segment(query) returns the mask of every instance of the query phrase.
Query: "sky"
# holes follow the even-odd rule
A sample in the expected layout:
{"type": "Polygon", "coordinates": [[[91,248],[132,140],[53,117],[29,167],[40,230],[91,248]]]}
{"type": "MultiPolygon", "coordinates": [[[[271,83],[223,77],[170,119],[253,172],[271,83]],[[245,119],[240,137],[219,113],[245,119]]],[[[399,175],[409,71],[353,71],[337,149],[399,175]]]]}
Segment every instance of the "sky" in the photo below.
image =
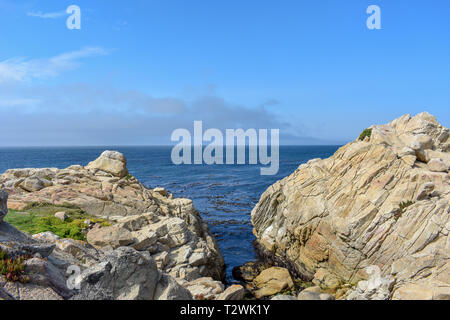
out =
{"type": "Polygon", "coordinates": [[[70,0],[0,0],[0,137],[0,146],[169,145],[172,131],[178,128],[193,130],[193,120],[202,120],[204,128],[233,129],[280,129],[280,144],[343,144],[356,138],[362,130],[373,124],[384,124],[406,113],[413,114],[428,111],[448,128],[450,121],[450,2],[446,0],[421,1],[388,0],[280,0],[157,0],[70,0]],[[378,5],[381,11],[381,30],[368,30],[366,21],[370,15],[366,12],[368,5],[378,5]],[[66,8],[75,4],[81,9],[81,29],[68,30],[66,8]]]}

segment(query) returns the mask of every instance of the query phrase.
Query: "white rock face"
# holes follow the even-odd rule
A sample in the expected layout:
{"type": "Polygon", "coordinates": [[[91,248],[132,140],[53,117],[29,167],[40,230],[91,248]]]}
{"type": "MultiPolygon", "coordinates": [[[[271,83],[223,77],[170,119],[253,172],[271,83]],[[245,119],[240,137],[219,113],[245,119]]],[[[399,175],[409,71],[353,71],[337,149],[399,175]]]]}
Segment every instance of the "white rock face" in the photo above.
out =
{"type": "Polygon", "coordinates": [[[322,160],[314,160],[302,165],[291,175],[269,187],[264,193],[252,212],[252,221],[258,242],[266,252],[294,266],[297,272],[312,280],[319,275],[317,283],[352,283],[369,279],[365,268],[374,264],[381,268],[381,277],[391,277],[395,279],[390,298],[411,297],[420,288],[434,299],[450,297],[449,234],[450,217],[449,219],[450,183],[448,170],[435,170],[435,158],[448,169],[450,163],[449,130],[438,123],[434,117],[426,112],[413,117],[405,115],[385,125],[371,126],[372,132],[370,139],[352,142],[339,149],[332,157],[322,160]],[[319,270],[327,270],[326,276],[319,270]]]}
{"type": "Polygon", "coordinates": [[[386,300],[390,298],[392,286],[394,281],[387,277],[382,277],[380,268],[377,266],[370,266],[366,268],[367,275],[369,275],[369,279],[367,281],[363,280],[358,283],[356,290],[352,291],[348,293],[347,300],[386,300]]]}
{"type": "Polygon", "coordinates": [[[124,155],[116,151],[107,151],[109,150],[103,152],[99,158],[94,161],[89,163],[85,168],[92,170],[97,170],[105,172],[113,175],[113,176],[121,178],[126,176],[128,173],[127,167],[127,163],[126,159],[124,155]]]}
{"type": "Polygon", "coordinates": [[[430,171],[437,172],[448,172],[448,167],[442,159],[436,158],[432,158],[428,163],[428,167],[430,171]]]}

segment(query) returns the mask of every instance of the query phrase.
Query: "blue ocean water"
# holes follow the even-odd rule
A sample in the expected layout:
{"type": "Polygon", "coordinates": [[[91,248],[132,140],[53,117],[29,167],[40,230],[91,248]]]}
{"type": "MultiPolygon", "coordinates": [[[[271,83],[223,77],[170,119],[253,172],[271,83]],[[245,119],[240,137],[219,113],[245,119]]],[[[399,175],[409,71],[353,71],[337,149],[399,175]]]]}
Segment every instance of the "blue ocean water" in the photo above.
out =
{"type": "Polygon", "coordinates": [[[156,146],[148,147],[121,147],[105,146],[101,147],[39,147],[17,148],[0,148],[0,173],[12,168],[41,168],[48,167],[65,168],[74,164],[85,165],[96,158],[105,150],[116,150],[121,152],[127,157],[129,172],[149,188],[164,187],[178,197],[184,197],[192,199],[196,208],[209,225],[210,229],[217,239],[227,266],[227,280],[232,281],[231,272],[232,268],[254,259],[255,255],[252,245],[254,238],[250,221],[250,212],[263,192],[272,184],[290,174],[301,164],[313,158],[326,158],[332,155],[340,146],[280,146],[280,170],[276,176],[260,176],[260,165],[174,165],[171,160],[171,147],[167,146],[163,147],[156,146]]]}

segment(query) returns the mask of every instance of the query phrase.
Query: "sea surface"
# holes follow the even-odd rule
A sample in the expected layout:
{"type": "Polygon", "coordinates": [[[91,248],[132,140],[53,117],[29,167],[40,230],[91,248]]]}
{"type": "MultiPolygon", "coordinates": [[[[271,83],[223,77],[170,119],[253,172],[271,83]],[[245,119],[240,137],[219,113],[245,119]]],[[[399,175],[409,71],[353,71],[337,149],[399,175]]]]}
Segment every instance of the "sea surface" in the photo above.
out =
{"type": "Polygon", "coordinates": [[[227,280],[232,281],[231,271],[233,267],[255,259],[255,255],[252,243],[254,239],[250,218],[251,210],[258,201],[262,193],[273,183],[289,175],[301,164],[315,158],[326,158],[332,155],[340,146],[280,146],[280,168],[278,174],[273,176],[260,176],[260,165],[174,165],[171,160],[171,147],[154,146],[150,147],[124,147],[104,146],[102,147],[39,147],[17,148],[0,148],[0,173],[12,168],[43,168],[48,167],[65,168],[74,164],[85,165],[96,158],[105,150],[116,150],[122,152],[127,158],[129,172],[149,188],[163,187],[178,197],[192,198],[195,207],[209,225],[210,229],[217,239],[227,266],[227,280]]]}

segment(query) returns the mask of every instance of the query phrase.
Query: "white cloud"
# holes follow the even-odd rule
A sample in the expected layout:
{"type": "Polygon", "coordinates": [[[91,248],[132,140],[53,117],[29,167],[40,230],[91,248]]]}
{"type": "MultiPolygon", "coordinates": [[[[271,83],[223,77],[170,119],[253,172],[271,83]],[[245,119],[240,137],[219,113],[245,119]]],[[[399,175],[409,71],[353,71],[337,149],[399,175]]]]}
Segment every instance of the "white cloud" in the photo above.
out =
{"type": "Polygon", "coordinates": [[[62,17],[67,15],[68,14],[64,11],[54,12],[44,13],[40,11],[38,12],[28,12],[27,15],[32,17],[36,17],[46,19],[54,19],[62,17]]]}
{"type": "Polygon", "coordinates": [[[66,53],[46,59],[37,59],[13,58],[2,61],[0,61],[0,83],[11,82],[11,81],[16,82],[53,77],[57,76],[63,72],[71,70],[75,68],[79,65],[79,60],[85,58],[93,56],[99,56],[108,54],[108,51],[100,47],[86,47],[80,50],[66,53]]]}

